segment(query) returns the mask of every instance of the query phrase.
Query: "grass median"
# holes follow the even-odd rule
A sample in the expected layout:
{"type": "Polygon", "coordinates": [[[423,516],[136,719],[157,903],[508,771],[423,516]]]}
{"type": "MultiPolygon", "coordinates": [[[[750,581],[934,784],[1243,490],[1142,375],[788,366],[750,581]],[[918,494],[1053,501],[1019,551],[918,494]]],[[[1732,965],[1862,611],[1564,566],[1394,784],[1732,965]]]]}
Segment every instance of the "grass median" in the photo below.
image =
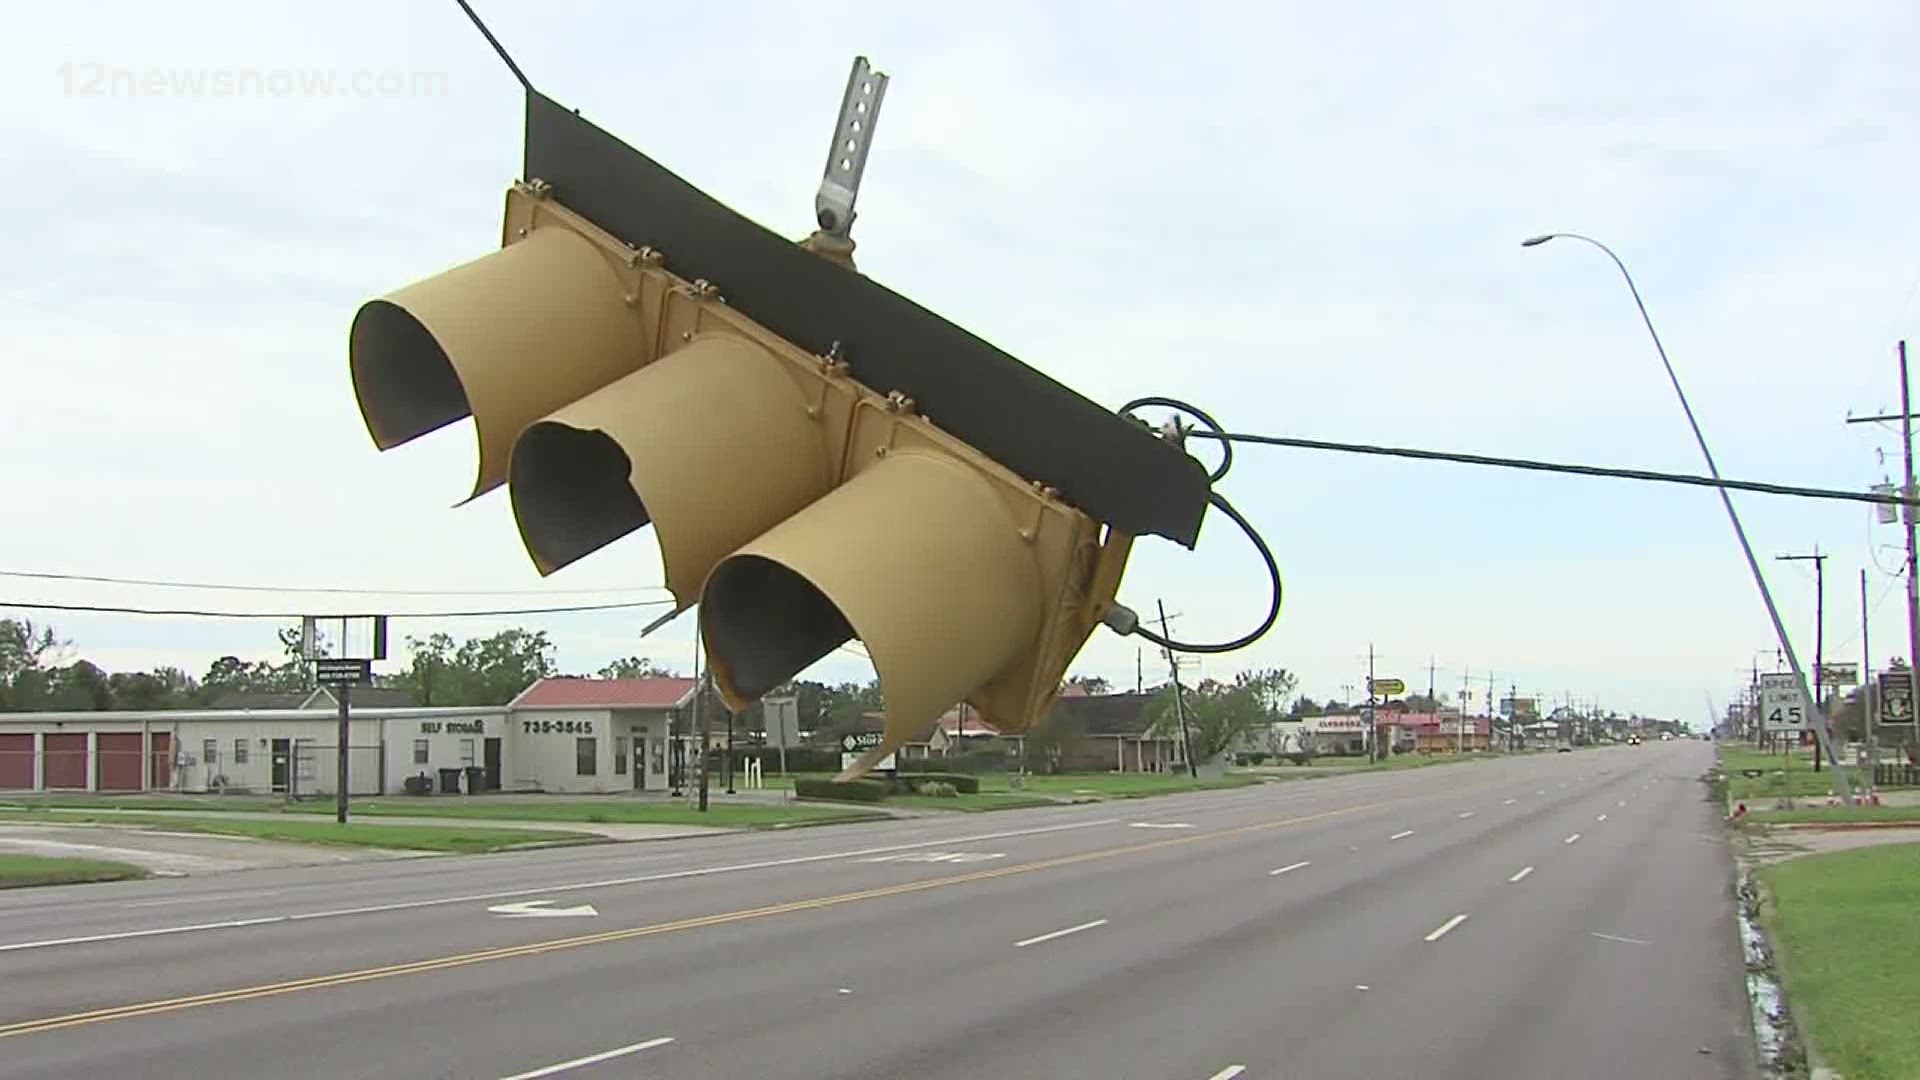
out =
{"type": "Polygon", "coordinates": [[[220,815],[202,817],[95,812],[0,811],[0,821],[31,822],[41,824],[89,824],[161,829],[295,843],[344,845],[390,849],[459,853],[489,852],[535,843],[600,842],[602,838],[586,833],[552,830],[370,824],[351,822],[343,826],[335,822],[294,817],[266,820],[220,815]]]}
{"type": "Polygon", "coordinates": [[[21,887],[101,882],[145,878],[145,870],[129,864],[98,860],[0,853],[0,889],[21,887]]]}
{"type": "Polygon", "coordinates": [[[1920,1062],[1920,1028],[1913,1023],[1914,1002],[1920,999],[1920,920],[1914,917],[1914,882],[1920,879],[1920,844],[1901,844],[1798,858],[1761,871],[1775,901],[1768,923],[1774,938],[1787,994],[1804,1020],[1814,1052],[1849,1080],[1892,1080],[1914,1076],[1914,1062],[1920,1062]]]}
{"type": "Polygon", "coordinates": [[[1920,825],[1920,806],[1857,806],[1851,809],[1844,807],[1815,807],[1798,809],[1750,811],[1746,816],[1747,821],[1757,824],[1817,824],[1910,823],[1920,825]]]}
{"type": "MultiPolygon", "coordinates": [[[[354,800],[350,808],[351,816],[468,819],[526,822],[688,825],[756,829],[870,820],[886,816],[873,810],[802,805],[744,805],[713,801],[705,813],[679,802],[624,800],[618,797],[583,797],[576,799],[533,799],[516,796],[485,796],[458,800],[379,798],[354,800]]],[[[336,809],[330,801],[288,803],[280,800],[235,797],[226,799],[133,797],[125,799],[54,796],[0,801],[0,814],[15,809],[57,811],[60,818],[88,810],[129,811],[206,812],[210,818],[231,812],[282,813],[290,816],[333,815],[336,809]]]]}

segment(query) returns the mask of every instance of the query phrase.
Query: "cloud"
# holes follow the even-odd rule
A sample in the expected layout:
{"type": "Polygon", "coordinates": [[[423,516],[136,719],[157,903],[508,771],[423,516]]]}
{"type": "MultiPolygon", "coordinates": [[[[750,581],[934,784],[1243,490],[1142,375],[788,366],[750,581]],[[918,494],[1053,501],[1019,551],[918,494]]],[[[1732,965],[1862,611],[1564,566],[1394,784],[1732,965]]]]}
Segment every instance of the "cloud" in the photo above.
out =
{"type": "MultiPolygon", "coordinates": [[[[540,86],[770,228],[803,236],[831,115],[855,47],[893,75],[861,204],[860,261],[868,273],[1110,407],[1147,392],[1190,398],[1234,428],[1687,470],[1703,467],[1625,288],[1601,253],[1560,242],[1523,252],[1517,240],[1550,228],[1590,231],[1627,258],[1726,473],[1857,487],[1879,478],[1887,434],[1843,426],[1844,414],[1893,404],[1892,340],[1920,334],[1908,178],[1920,163],[1902,122],[1919,83],[1901,49],[1920,25],[1909,5],[1627,4],[1565,12],[1506,2],[1236,12],[1233,24],[1092,4],[978,6],[938,15],[755,5],[715,40],[708,11],[581,2],[482,11],[540,86]]],[[[635,535],[543,581],[526,558],[502,491],[456,509],[474,468],[465,424],[386,455],[371,449],[345,377],[345,330],[360,302],[495,247],[503,188],[519,173],[519,90],[456,10],[357,1],[286,11],[205,0],[164,11],[127,2],[22,14],[0,52],[0,157],[28,191],[0,277],[0,454],[32,527],[10,532],[8,561],[24,568],[395,588],[614,589],[660,581],[652,539],[635,535]],[[360,72],[428,76],[413,92],[352,93],[360,72]],[[263,93],[193,91],[254,74],[263,93]],[[135,92],[82,93],[123,71],[135,92]]],[[[1288,575],[1288,606],[1273,636],[1227,664],[1284,663],[1320,693],[1352,679],[1371,639],[1407,677],[1429,655],[1449,670],[1510,669],[1523,690],[1567,690],[1690,718],[1771,633],[1711,494],[1250,447],[1223,487],[1266,531],[1288,575]]],[[[1165,595],[1192,636],[1231,636],[1260,615],[1255,562],[1224,521],[1211,521],[1197,553],[1143,542],[1122,594],[1138,607],[1165,595]]],[[[1830,610],[1875,541],[1862,508],[1741,497],[1758,550],[1833,550],[1830,610]]],[[[73,617],[70,637],[132,666],[273,644],[262,628],[73,617]]],[[[566,665],[589,670],[617,654],[692,649],[691,618],[638,642],[647,614],[547,619],[566,665]]],[[[1131,682],[1138,644],[1098,632],[1081,665],[1131,682]]],[[[1780,604],[1798,634],[1811,623],[1811,592],[1782,578],[1780,604]]],[[[10,582],[0,599],[98,599],[102,591],[25,590],[10,582]]],[[[1875,615],[1876,640],[1900,637],[1892,604],[1875,615]]],[[[839,653],[821,668],[858,678],[864,662],[839,653]]]]}

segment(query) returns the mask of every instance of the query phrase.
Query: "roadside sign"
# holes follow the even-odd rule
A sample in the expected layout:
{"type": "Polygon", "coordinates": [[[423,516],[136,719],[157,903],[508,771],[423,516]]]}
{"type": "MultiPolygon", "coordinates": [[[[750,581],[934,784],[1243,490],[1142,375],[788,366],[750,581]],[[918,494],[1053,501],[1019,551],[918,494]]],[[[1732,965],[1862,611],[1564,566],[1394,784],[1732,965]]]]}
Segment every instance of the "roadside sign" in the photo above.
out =
{"type": "Polygon", "coordinates": [[[1879,724],[1901,726],[1913,724],[1915,720],[1910,669],[1897,668],[1878,674],[1879,700],[1879,724]]]}
{"type": "Polygon", "coordinates": [[[1844,686],[1853,686],[1859,683],[1858,663],[1848,662],[1829,662],[1822,666],[1821,678],[1824,685],[1837,687],[1844,686]]]}
{"type": "Polygon", "coordinates": [[[763,710],[766,744],[779,749],[798,745],[798,698],[794,696],[780,697],[770,697],[763,699],[763,710]]]}
{"type": "Polygon", "coordinates": [[[371,661],[366,659],[321,658],[314,661],[316,680],[321,686],[338,687],[364,686],[371,681],[371,661]]]}
{"type": "Polygon", "coordinates": [[[883,739],[883,734],[879,732],[868,732],[864,733],[850,733],[842,737],[841,743],[844,751],[852,753],[880,745],[883,739]]]}
{"type": "Polygon", "coordinates": [[[1381,678],[1370,680],[1369,686],[1372,693],[1382,696],[1392,696],[1406,693],[1406,685],[1403,680],[1396,678],[1381,678]]]}
{"type": "Polygon", "coordinates": [[[1791,673],[1772,673],[1760,675],[1761,716],[1767,731],[1805,731],[1807,720],[1804,711],[1800,687],[1791,673]]]}

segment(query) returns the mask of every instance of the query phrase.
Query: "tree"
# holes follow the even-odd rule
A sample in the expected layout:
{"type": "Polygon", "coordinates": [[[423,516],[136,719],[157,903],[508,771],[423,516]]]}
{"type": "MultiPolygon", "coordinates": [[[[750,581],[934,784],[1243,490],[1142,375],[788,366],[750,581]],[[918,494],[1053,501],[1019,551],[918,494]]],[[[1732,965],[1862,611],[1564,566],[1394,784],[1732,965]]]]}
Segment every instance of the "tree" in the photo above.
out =
{"type": "Polygon", "coordinates": [[[630,656],[613,661],[600,669],[597,674],[602,678],[665,678],[680,677],[678,672],[670,668],[655,664],[648,658],[630,656]]]}
{"type": "Polygon", "coordinates": [[[112,702],[107,673],[92,663],[83,659],[68,665],[48,671],[45,708],[55,711],[97,711],[111,709],[112,702]]]}
{"type": "Polygon", "coordinates": [[[114,709],[129,710],[153,710],[182,707],[190,703],[197,688],[193,680],[178,668],[160,667],[149,672],[113,673],[108,678],[108,688],[114,709]]]}
{"type": "Polygon", "coordinates": [[[1111,683],[1106,678],[1099,676],[1081,676],[1071,676],[1066,682],[1066,685],[1079,688],[1089,695],[1105,695],[1111,693],[1111,683]]]}
{"type": "MultiPolygon", "coordinates": [[[[1250,731],[1264,727],[1280,717],[1280,703],[1291,694],[1297,678],[1281,668],[1239,673],[1230,684],[1206,679],[1183,695],[1192,759],[1200,763],[1220,756],[1250,731]]],[[[1150,731],[1156,735],[1179,737],[1181,728],[1172,686],[1162,690],[1150,707],[1150,731]]]]}
{"type": "Polygon", "coordinates": [[[69,643],[57,637],[51,627],[36,627],[31,620],[0,619],[0,709],[19,710],[43,708],[46,696],[46,666],[52,659],[69,647],[69,643]]]}
{"type": "Polygon", "coordinates": [[[1325,708],[1309,697],[1303,695],[1294,701],[1289,711],[1289,716],[1295,718],[1301,718],[1325,715],[1325,708]]]}
{"type": "Polygon", "coordinates": [[[408,669],[392,680],[392,685],[406,690],[423,706],[503,705],[538,679],[554,674],[553,646],[546,632],[512,628],[485,638],[471,638],[457,645],[450,635],[436,632],[425,639],[408,638],[411,655],[408,669]]]}

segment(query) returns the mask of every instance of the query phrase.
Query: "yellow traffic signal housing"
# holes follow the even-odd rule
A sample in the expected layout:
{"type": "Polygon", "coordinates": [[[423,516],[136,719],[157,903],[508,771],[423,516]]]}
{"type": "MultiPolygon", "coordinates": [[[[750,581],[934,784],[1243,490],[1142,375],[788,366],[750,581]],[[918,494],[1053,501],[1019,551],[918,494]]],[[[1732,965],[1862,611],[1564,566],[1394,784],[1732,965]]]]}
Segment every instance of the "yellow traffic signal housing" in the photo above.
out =
{"type": "MultiPolygon", "coordinates": [[[[738,710],[852,639],[863,641],[881,682],[888,712],[883,742],[847,772],[856,776],[905,742],[923,737],[939,714],[963,699],[1001,732],[1025,731],[1051,703],[1066,669],[1113,601],[1134,536],[1122,523],[1102,523],[1047,484],[1021,475],[983,451],[981,441],[1033,456],[949,392],[970,436],[939,427],[903,391],[857,379],[837,347],[810,349],[734,307],[714,282],[675,274],[669,252],[613,235],[535,178],[508,190],[502,249],[363,305],[350,330],[350,370],[364,421],[377,446],[385,450],[472,415],[480,459],[470,499],[506,482],[525,547],[544,576],[647,524],[654,525],[675,610],[700,605],[700,630],[718,690],[738,710]]],[[[1164,473],[1163,453],[1186,456],[1113,417],[1100,436],[1164,473]]],[[[1173,519],[1113,496],[1097,466],[1061,470],[1088,495],[1144,522],[1173,519]]],[[[867,280],[804,252],[790,275],[830,274],[823,293],[867,280]]],[[[551,103],[530,95],[529,152],[544,136],[534,113],[551,103]]],[[[1084,398],[1052,411],[1085,429],[1084,398]]],[[[1199,511],[1173,530],[1191,545],[1199,511]]],[[[547,118],[579,139],[577,115],[547,118]]],[[[911,384],[917,369],[896,361],[891,371],[911,384]]],[[[1008,401],[1007,424],[1032,402],[1008,401]]]]}

